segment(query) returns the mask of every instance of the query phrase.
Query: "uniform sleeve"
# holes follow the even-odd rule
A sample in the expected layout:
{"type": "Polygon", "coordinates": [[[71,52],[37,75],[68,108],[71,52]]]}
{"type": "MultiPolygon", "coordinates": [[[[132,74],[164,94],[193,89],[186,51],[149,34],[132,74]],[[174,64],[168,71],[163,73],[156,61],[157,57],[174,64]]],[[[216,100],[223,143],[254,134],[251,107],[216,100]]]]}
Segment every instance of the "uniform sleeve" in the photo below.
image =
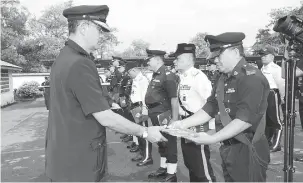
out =
{"type": "Polygon", "coordinates": [[[281,71],[282,71],[280,66],[277,66],[274,71],[273,73],[273,77],[278,87],[281,98],[282,99],[284,99],[285,93],[285,81],[282,77],[282,73],[281,71]]]}
{"type": "Polygon", "coordinates": [[[213,86],[215,86],[212,90],[211,95],[207,98],[207,102],[206,103],[202,108],[208,115],[214,118],[216,114],[217,114],[219,110],[218,105],[216,98],[216,87],[217,83],[213,86]]]}
{"type": "Polygon", "coordinates": [[[265,92],[265,89],[269,90],[269,87],[266,87],[265,84],[262,79],[254,75],[250,75],[239,81],[238,86],[238,97],[239,97],[236,104],[236,114],[235,118],[236,118],[251,124],[255,122],[263,113],[259,111],[265,110],[267,109],[263,109],[265,105],[263,104],[267,103],[267,97],[269,97],[264,95],[269,92],[265,92]]]}
{"type": "Polygon", "coordinates": [[[164,87],[167,92],[169,98],[173,98],[177,97],[177,78],[175,74],[171,72],[167,72],[169,73],[166,73],[166,80],[164,82],[164,87]]]}
{"type": "Polygon", "coordinates": [[[94,65],[92,65],[89,61],[85,60],[80,60],[73,65],[70,75],[68,77],[68,83],[70,83],[70,87],[73,93],[79,102],[83,111],[84,115],[86,116],[93,113],[102,111],[106,110],[110,108],[108,104],[108,102],[104,96],[97,72],[97,71],[94,65]]]}
{"type": "Polygon", "coordinates": [[[198,74],[196,78],[194,79],[200,83],[197,83],[196,88],[197,86],[197,91],[201,98],[203,104],[206,103],[208,97],[210,97],[212,91],[212,87],[211,83],[207,77],[204,73],[199,73],[201,74],[198,74]]]}
{"type": "Polygon", "coordinates": [[[148,87],[149,83],[147,79],[146,77],[145,79],[144,75],[141,81],[140,89],[142,102],[143,106],[142,104],[142,114],[147,115],[148,113],[148,112],[145,102],[145,97],[148,87]]]}

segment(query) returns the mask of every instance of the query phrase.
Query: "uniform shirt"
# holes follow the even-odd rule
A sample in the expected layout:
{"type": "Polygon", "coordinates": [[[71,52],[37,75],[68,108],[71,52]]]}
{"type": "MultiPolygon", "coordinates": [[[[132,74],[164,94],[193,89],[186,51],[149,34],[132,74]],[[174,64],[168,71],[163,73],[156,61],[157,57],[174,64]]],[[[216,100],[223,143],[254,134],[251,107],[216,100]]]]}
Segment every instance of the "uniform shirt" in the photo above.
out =
{"type": "MultiPolygon", "coordinates": [[[[184,72],[179,74],[180,81],[179,86],[179,98],[183,106],[189,111],[194,113],[198,111],[205,105],[208,97],[210,96],[212,89],[211,83],[203,72],[193,67],[191,67],[191,68],[184,72]]],[[[184,116],[188,115],[180,106],[179,109],[179,114],[184,116]]]]}
{"type": "Polygon", "coordinates": [[[98,112],[110,109],[108,102],[103,95],[98,73],[95,63],[91,60],[87,52],[72,40],[68,40],[65,47],[61,51],[59,55],[53,64],[51,69],[50,82],[50,97],[51,103],[48,120],[48,126],[46,134],[46,147],[45,151],[46,155],[46,175],[55,181],[66,182],[77,182],[81,181],[90,182],[99,181],[104,174],[106,169],[106,158],[107,156],[105,147],[106,143],[106,129],[92,115],[92,113],[98,112]]]}
{"type": "MultiPolygon", "coordinates": [[[[179,101],[184,107],[184,108],[193,113],[195,113],[201,109],[206,103],[207,102],[207,98],[211,95],[212,87],[211,83],[207,77],[203,72],[198,69],[192,67],[183,73],[179,74],[180,81],[179,86],[179,101]]],[[[179,115],[183,116],[187,116],[190,115],[179,106],[179,115]]],[[[210,128],[210,129],[214,129],[215,124],[209,124],[210,128]]]]}
{"type": "MultiPolygon", "coordinates": [[[[252,66],[248,65],[244,58],[236,65],[236,66],[229,77],[225,74],[223,74],[219,77],[224,77],[225,81],[224,96],[224,104],[226,108],[226,112],[228,113],[232,120],[238,119],[253,125],[244,132],[255,132],[256,128],[260,122],[261,119],[265,113],[267,108],[267,99],[269,92],[269,85],[267,80],[260,70],[252,66]]],[[[216,84],[212,92],[211,96],[208,98],[207,103],[203,106],[203,110],[211,116],[213,117],[218,114],[219,110],[218,103],[216,97],[216,84]]],[[[215,121],[219,123],[216,129],[220,130],[224,127],[219,121],[215,121]]]]}
{"type": "Polygon", "coordinates": [[[149,110],[149,114],[151,112],[164,112],[170,109],[171,109],[171,98],[177,97],[177,78],[175,74],[168,70],[167,70],[165,66],[164,65],[159,68],[157,72],[154,72],[151,80],[148,87],[145,99],[145,103],[148,105],[149,104],[158,103],[158,102],[162,103],[162,104],[156,107],[151,110],[149,110]]]}
{"type": "Polygon", "coordinates": [[[268,65],[264,65],[261,69],[262,72],[267,79],[270,86],[270,89],[279,89],[279,92],[282,99],[284,98],[285,94],[285,81],[282,77],[282,71],[280,66],[273,62],[270,62],[268,65]]]}
{"type": "Polygon", "coordinates": [[[133,80],[132,86],[131,89],[131,94],[130,96],[132,103],[141,102],[142,102],[142,113],[146,115],[148,114],[145,102],[145,97],[149,83],[146,77],[142,75],[142,74],[140,71],[139,73],[133,80]]]}

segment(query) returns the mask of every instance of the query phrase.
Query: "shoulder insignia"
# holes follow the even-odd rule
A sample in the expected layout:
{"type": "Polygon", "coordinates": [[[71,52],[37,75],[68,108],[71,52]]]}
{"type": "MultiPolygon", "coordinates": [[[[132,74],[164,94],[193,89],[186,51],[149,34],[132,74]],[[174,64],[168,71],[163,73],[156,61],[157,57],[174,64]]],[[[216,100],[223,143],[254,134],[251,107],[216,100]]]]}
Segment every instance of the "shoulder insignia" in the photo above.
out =
{"type": "Polygon", "coordinates": [[[192,72],[193,76],[197,76],[200,72],[198,71],[194,71],[192,72]]]}
{"type": "Polygon", "coordinates": [[[250,65],[245,65],[247,66],[243,67],[243,69],[246,75],[252,75],[256,74],[256,68],[255,67],[250,65]]]}

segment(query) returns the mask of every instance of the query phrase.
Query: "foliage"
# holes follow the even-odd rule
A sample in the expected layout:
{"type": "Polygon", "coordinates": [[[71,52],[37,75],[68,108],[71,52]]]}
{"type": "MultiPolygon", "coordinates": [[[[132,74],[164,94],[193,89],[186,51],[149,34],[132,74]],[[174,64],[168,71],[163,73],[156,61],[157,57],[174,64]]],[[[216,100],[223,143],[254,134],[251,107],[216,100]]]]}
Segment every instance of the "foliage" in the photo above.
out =
{"type": "Polygon", "coordinates": [[[27,9],[21,6],[19,0],[2,0],[1,13],[1,59],[7,62],[17,65],[23,64],[27,62],[24,57],[17,52],[17,48],[19,44],[24,38],[28,33],[25,25],[28,18],[29,13],[27,9]]]}
{"type": "Polygon", "coordinates": [[[256,41],[252,48],[254,51],[259,50],[261,46],[266,45],[268,44],[274,46],[278,51],[279,49],[279,54],[283,54],[283,51],[285,46],[281,40],[280,38],[280,34],[272,31],[272,28],[278,19],[287,15],[294,15],[302,19],[303,17],[303,4],[301,1],[301,6],[297,8],[293,8],[287,7],[276,9],[272,9],[269,15],[271,19],[264,29],[259,29],[259,30],[256,36],[256,41]]]}
{"type": "Polygon", "coordinates": [[[35,81],[29,81],[31,82],[26,82],[21,85],[17,90],[17,96],[21,98],[30,98],[42,96],[42,92],[40,91],[39,90],[39,83],[35,81]]]}
{"type": "Polygon", "coordinates": [[[208,33],[198,33],[190,40],[190,44],[191,43],[195,44],[196,48],[196,57],[207,57],[209,55],[210,51],[208,47],[208,45],[206,41],[204,39],[207,34],[208,33]]]}
{"type": "Polygon", "coordinates": [[[146,53],[146,49],[148,49],[150,45],[151,44],[141,39],[137,39],[133,41],[132,40],[131,46],[124,50],[124,51],[121,55],[121,56],[126,58],[137,57],[143,57],[147,55],[146,53]]]}

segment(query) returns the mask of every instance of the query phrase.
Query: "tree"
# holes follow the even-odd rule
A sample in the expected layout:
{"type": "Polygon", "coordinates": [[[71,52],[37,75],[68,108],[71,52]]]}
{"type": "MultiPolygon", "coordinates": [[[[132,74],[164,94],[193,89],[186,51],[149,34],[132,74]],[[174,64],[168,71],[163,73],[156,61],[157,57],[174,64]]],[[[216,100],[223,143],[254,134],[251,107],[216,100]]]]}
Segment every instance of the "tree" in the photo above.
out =
{"type": "Polygon", "coordinates": [[[279,54],[283,54],[282,51],[283,51],[285,46],[284,45],[280,37],[280,33],[274,32],[273,33],[272,28],[278,19],[283,17],[287,15],[294,15],[302,19],[303,17],[303,2],[301,2],[301,6],[297,8],[293,8],[287,7],[276,9],[272,9],[269,15],[271,19],[264,29],[259,29],[259,30],[256,36],[256,41],[252,48],[254,51],[258,50],[262,46],[268,44],[275,47],[278,51],[279,49],[279,54]]]}
{"type": "Polygon", "coordinates": [[[136,39],[138,40],[133,40],[129,48],[125,49],[124,52],[120,55],[127,58],[134,57],[143,57],[147,55],[146,53],[146,49],[148,49],[150,45],[150,43],[146,42],[145,41],[141,39],[136,39]]]}
{"type": "Polygon", "coordinates": [[[208,47],[208,45],[206,41],[204,39],[207,34],[208,33],[197,33],[196,36],[191,39],[190,42],[191,43],[195,44],[196,48],[196,57],[207,57],[209,55],[210,51],[208,47]]]}
{"type": "Polygon", "coordinates": [[[2,0],[1,12],[1,59],[5,61],[16,65],[20,65],[22,63],[26,63],[25,59],[22,55],[18,54],[17,49],[18,45],[24,38],[28,33],[26,29],[26,23],[29,14],[27,9],[23,7],[20,6],[20,4],[19,0],[2,0]]]}
{"type": "Polygon", "coordinates": [[[118,32],[116,28],[111,28],[111,32],[108,33],[104,33],[99,42],[100,47],[97,51],[98,55],[100,55],[102,59],[103,58],[109,58],[109,55],[113,55],[114,51],[114,46],[116,46],[120,43],[114,33],[118,32]]]}

